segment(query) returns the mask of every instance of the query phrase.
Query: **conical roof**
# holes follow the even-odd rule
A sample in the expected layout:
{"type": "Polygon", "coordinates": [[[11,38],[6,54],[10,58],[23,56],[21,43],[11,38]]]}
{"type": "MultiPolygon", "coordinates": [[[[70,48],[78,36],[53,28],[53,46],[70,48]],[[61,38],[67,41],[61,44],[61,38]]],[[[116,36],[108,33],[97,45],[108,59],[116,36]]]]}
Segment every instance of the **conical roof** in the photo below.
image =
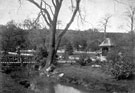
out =
{"type": "Polygon", "coordinates": [[[111,40],[110,38],[107,38],[98,46],[103,47],[107,47],[114,46],[114,45],[111,40]]]}

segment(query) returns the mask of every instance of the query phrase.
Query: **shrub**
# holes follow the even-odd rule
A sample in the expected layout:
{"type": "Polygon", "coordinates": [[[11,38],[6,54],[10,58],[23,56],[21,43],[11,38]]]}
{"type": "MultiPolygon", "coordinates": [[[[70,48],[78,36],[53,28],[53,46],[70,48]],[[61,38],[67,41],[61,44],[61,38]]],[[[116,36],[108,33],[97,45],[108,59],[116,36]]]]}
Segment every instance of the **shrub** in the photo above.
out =
{"type": "Polygon", "coordinates": [[[39,46],[36,53],[34,58],[37,63],[37,65],[45,66],[46,64],[46,59],[48,55],[48,53],[46,47],[40,46],[39,46]]]}
{"type": "Polygon", "coordinates": [[[108,62],[109,66],[108,71],[113,75],[111,76],[115,76],[113,77],[119,80],[122,79],[127,79],[132,75],[134,64],[133,65],[131,58],[132,60],[131,55],[130,57],[128,53],[128,55],[124,53],[123,55],[121,54],[119,53],[121,52],[115,51],[111,52],[110,52],[107,57],[107,58],[109,62],[109,64],[108,62]]]}
{"type": "Polygon", "coordinates": [[[69,42],[68,42],[65,47],[65,53],[67,53],[69,55],[73,55],[73,48],[71,43],[69,42]]]}
{"type": "Polygon", "coordinates": [[[84,66],[88,63],[92,62],[92,61],[87,55],[83,54],[82,56],[81,54],[79,60],[77,60],[77,64],[78,63],[82,66],[84,66]]]}

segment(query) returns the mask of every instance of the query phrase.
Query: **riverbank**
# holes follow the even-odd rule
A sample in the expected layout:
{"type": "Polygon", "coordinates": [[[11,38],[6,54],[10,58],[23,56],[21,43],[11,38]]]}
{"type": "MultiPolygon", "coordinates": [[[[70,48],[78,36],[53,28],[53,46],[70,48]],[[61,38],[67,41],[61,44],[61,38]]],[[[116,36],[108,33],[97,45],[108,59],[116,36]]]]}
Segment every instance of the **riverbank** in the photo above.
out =
{"type": "MultiPolygon", "coordinates": [[[[129,80],[122,80],[116,81],[118,80],[113,79],[113,77],[105,73],[100,67],[96,68],[90,66],[82,66],[75,64],[65,64],[61,65],[58,65],[54,71],[54,72],[50,73],[50,74],[49,78],[47,75],[39,73],[38,71],[29,71],[24,68],[22,70],[13,72],[7,75],[5,73],[3,76],[6,75],[5,77],[9,77],[11,81],[12,79],[16,85],[14,86],[18,85],[18,87],[15,87],[18,89],[19,86],[23,88],[21,89],[26,92],[18,92],[21,93],[35,93],[35,91],[37,91],[40,93],[43,93],[38,91],[41,91],[39,90],[44,90],[45,86],[51,88],[50,86],[52,86],[56,84],[59,84],[71,86],[75,88],[83,90],[88,91],[91,93],[135,93],[135,79],[129,80]],[[65,74],[61,77],[59,76],[61,73],[65,74]],[[28,90],[31,92],[27,92],[28,90]],[[55,72],[55,74],[51,74],[54,73],[55,72]]],[[[52,89],[48,90],[51,91],[55,91],[52,89]]],[[[11,93],[9,92],[3,92],[6,93],[11,93]]],[[[55,93],[53,92],[47,92],[50,93],[55,93]]],[[[10,80],[9,83],[10,81],[12,85],[12,83],[10,80]]],[[[14,93],[16,93],[15,91],[14,93]]]]}
{"type": "Polygon", "coordinates": [[[114,79],[113,78],[112,76],[107,74],[100,68],[94,68],[90,66],[84,66],[74,65],[66,64],[68,65],[64,65],[57,68],[56,69],[55,71],[60,73],[64,73],[64,76],[58,79],[58,83],[59,82],[63,84],[69,84],[75,86],[81,86],[85,88],[89,91],[91,91],[93,93],[135,93],[135,79],[129,80],[120,80],[118,81],[114,79]]]}

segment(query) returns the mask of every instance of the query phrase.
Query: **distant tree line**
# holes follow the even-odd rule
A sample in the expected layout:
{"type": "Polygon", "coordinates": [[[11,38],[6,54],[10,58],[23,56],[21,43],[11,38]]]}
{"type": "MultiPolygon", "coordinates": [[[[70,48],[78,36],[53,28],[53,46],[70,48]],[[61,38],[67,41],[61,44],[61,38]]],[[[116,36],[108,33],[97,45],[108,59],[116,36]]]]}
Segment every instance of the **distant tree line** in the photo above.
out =
{"type": "MultiPolygon", "coordinates": [[[[16,47],[19,46],[22,48],[20,49],[36,49],[40,46],[45,47],[43,48],[48,48],[50,38],[49,37],[50,32],[45,28],[41,29],[34,28],[30,29],[25,29],[25,30],[20,27],[18,27],[15,23],[11,22],[10,21],[7,25],[3,26],[0,27],[0,36],[1,40],[0,43],[1,46],[1,50],[6,51],[16,51],[16,47]]],[[[95,51],[99,50],[99,46],[98,45],[103,41],[104,37],[104,33],[98,32],[98,29],[91,29],[83,31],[78,31],[70,30],[65,34],[60,44],[59,50],[60,49],[70,50],[71,49],[79,51],[95,51]]],[[[130,37],[130,32],[128,33],[107,33],[106,36],[112,40],[116,48],[117,48],[121,51],[127,49],[125,50],[129,50],[131,49],[131,45],[132,41],[130,37]]],[[[60,31],[61,30],[57,31],[59,33],[60,31]]],[[[135,39],[135,34],[134,37],[135,39]]]]}

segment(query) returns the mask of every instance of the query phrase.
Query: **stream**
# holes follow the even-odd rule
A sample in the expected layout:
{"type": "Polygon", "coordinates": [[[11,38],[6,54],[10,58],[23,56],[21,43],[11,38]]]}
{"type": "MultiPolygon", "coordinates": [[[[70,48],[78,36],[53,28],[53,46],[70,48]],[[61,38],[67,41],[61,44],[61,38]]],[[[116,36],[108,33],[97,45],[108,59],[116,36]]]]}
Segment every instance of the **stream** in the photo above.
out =
{"type": "Polygon", "coordinates": [[[45,85],[43,88],[43,86],[39,88],[37,88],[31,89],[35,91],[35,93],[89,93],[84,91],[83,91],[79,89],[77,89],[71,86],[68,86],[60,84],[49,84],[45,85]]]}
{"type": "Polygon", "coordinates": [[[83,91],[82,91],[78,89],[76,89],[70,86],[60,85],[62,84],[57,84],[56,86],[55,84],[54,90],[55,88],[55,93],[88,93],[83,91]]]}

